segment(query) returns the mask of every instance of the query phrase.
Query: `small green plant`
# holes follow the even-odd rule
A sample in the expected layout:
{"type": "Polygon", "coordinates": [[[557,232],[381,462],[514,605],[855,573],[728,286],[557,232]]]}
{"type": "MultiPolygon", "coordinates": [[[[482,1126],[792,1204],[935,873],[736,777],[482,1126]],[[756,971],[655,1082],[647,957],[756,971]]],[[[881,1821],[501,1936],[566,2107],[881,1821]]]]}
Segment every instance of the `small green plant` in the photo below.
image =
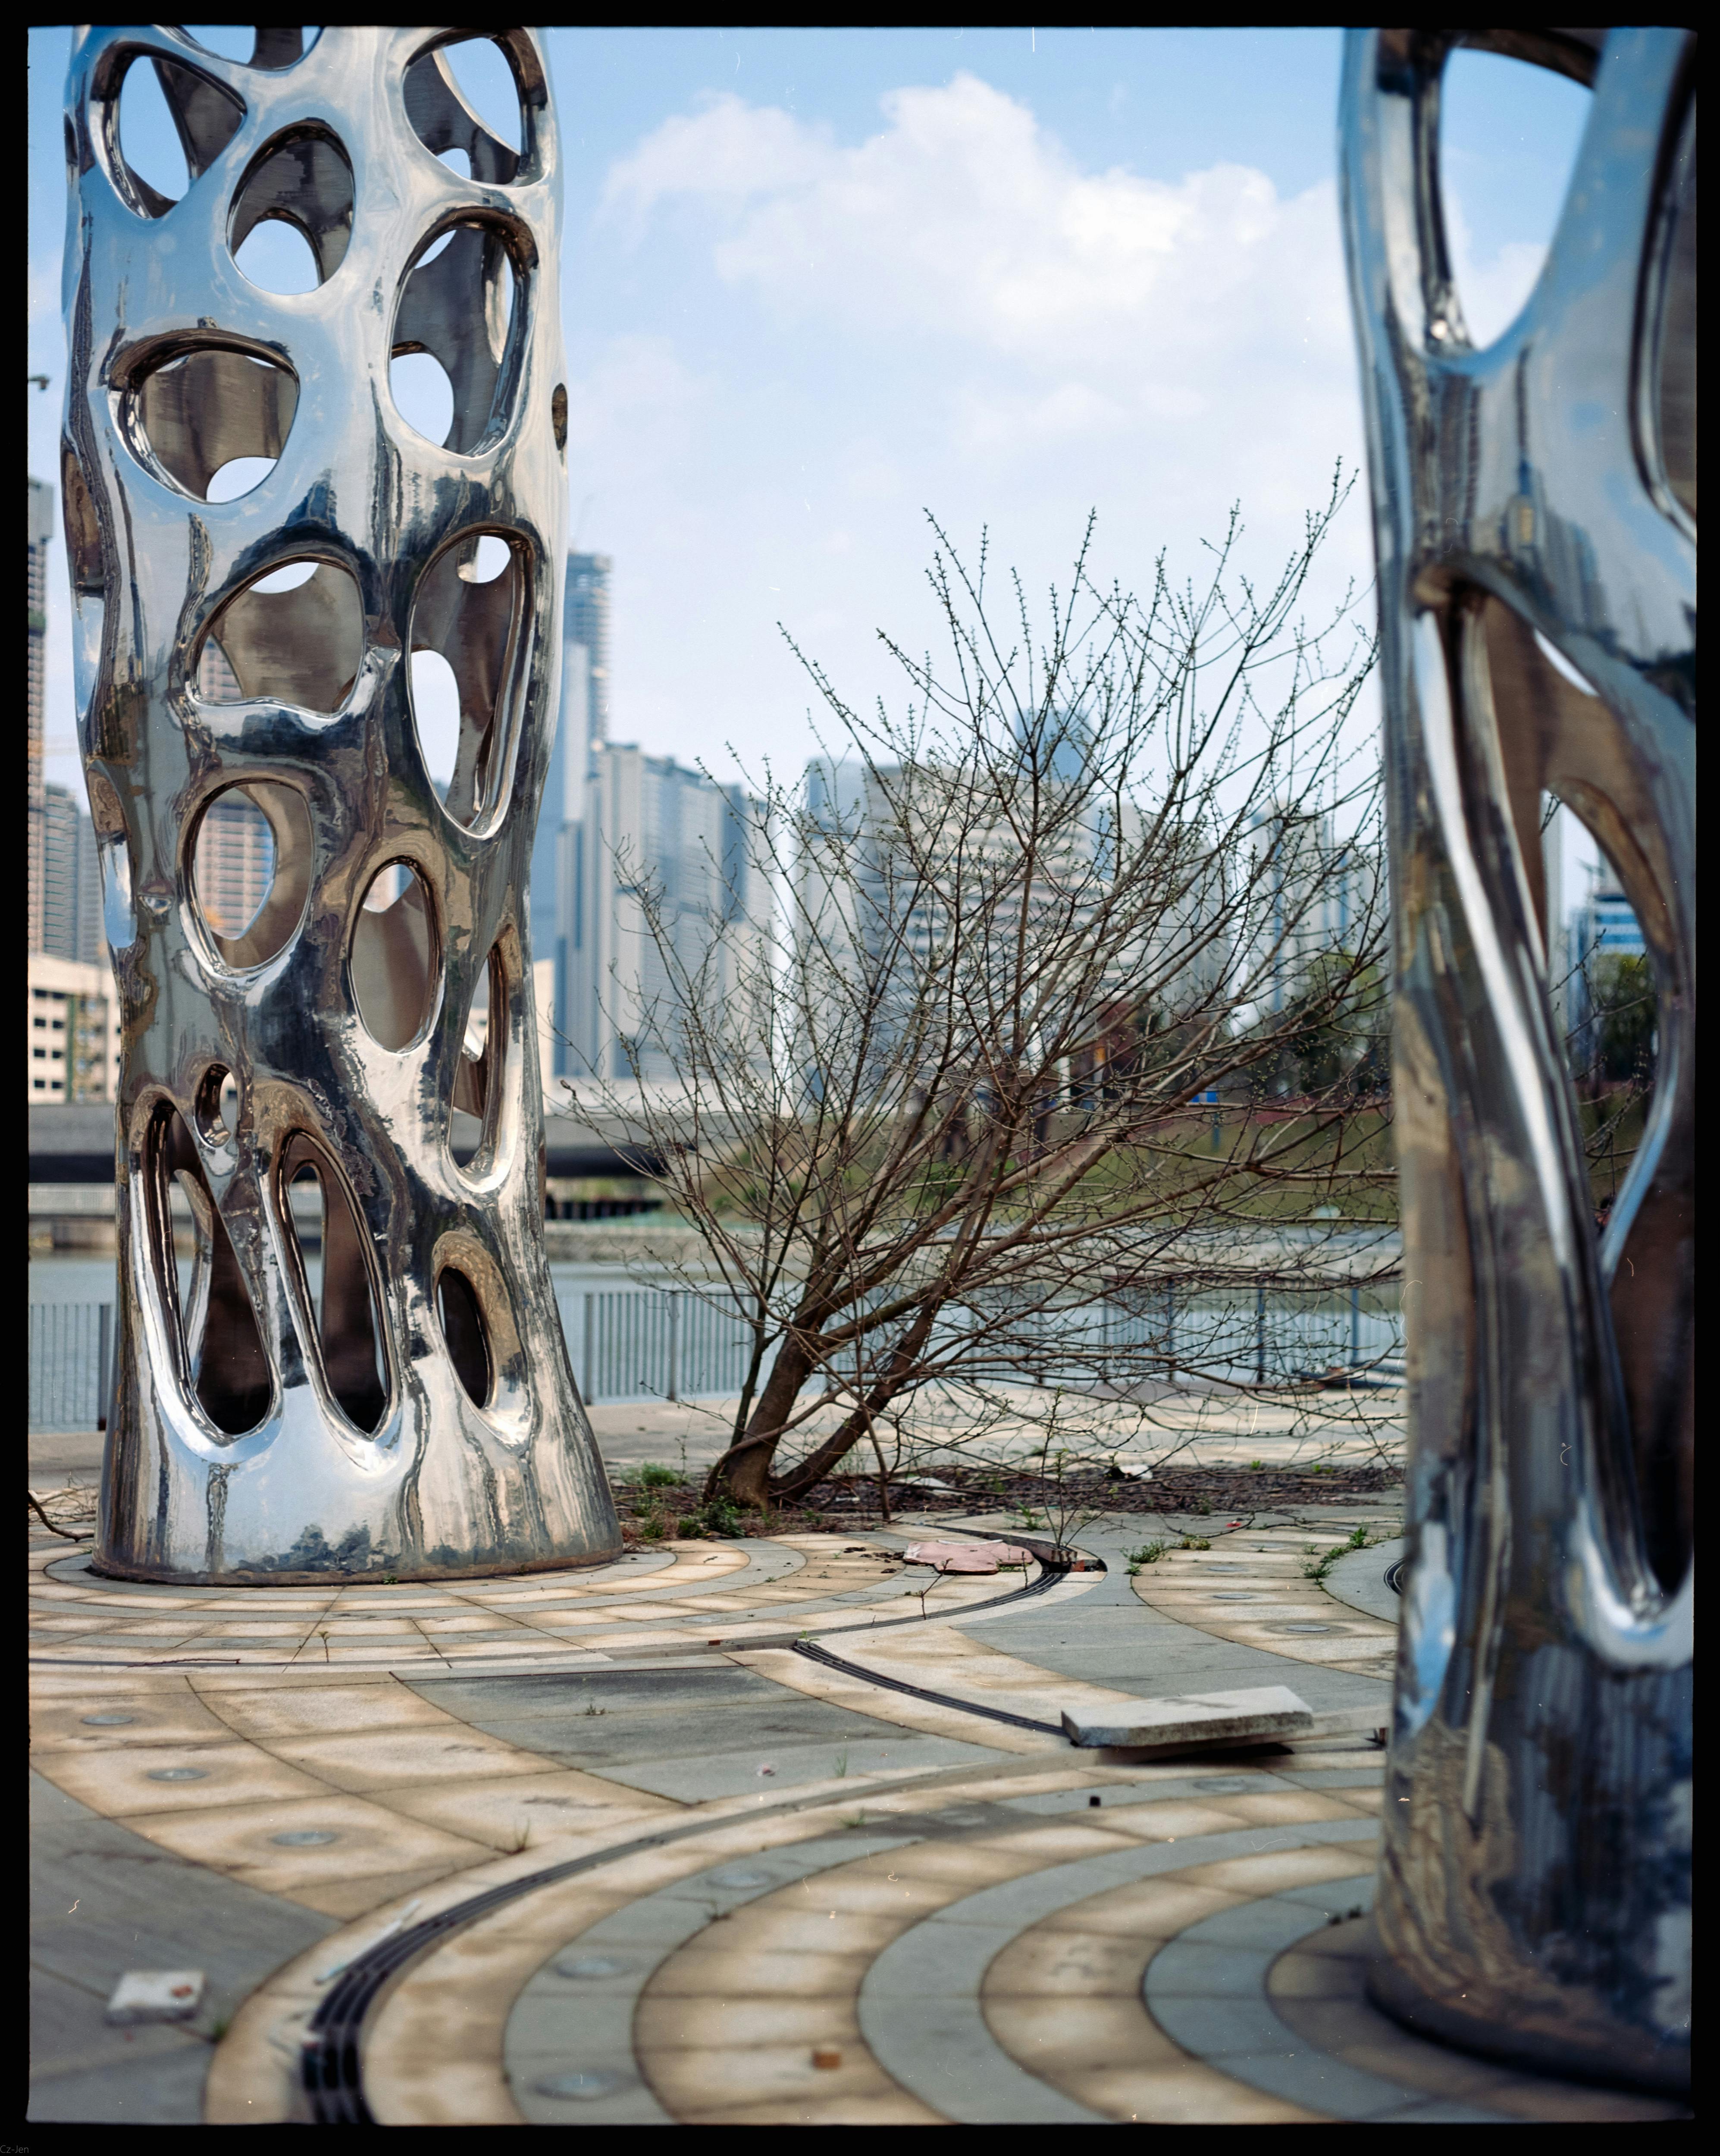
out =
{"type": "Polygon", "coordinates": [[[1351,1550],[1363,1549],[1369,1546],[1371,1539],[1368,1528],[1364,1525],[1359,1525],[1352,1529],[1347,1546],[1351,1550]]]}
{"type": "Polygon", "coordinates": [[[654,1509],[643,1512],[637,1520],[637,1531],[641,1539],[648,1542],[656,1542],[663,1539],[667,1532],[667,1524],[661,1512],[654,1509]]]}
{"type": "Polygon", "coordinates": [[[594,1701],[587,1703],[583,1711],[584,1717],[588,1718],[603,1716],[606,1711],[594,1701]]]}
{"type": "Polygon", "coordinates": [[[399,1584],[397,1574],[389,1573],[382,1576],[381,1584],[387,1586],[392,1586],[399,1584]]]}
{"type": "Polygon", "coordinates": [[[839,1815],[841,1825],[848,1829],[857,1829],[865,1826],[866,1820],[863,1811],[852,1814],[839,1815]]]}
{"type": "Polygon", "coordinates": [[[732,1499],[719,1492],[688,1515],[683,1524],[683,1532],[689,1536],[717,1538],[735,1538],[744,1535],[745,1528],[739,1507],[732,1499]]]}
{"type": "Polygon", "coordinates": [[[231,2025],[228,2017],[222,2016],[216,2019],[212,2024],[210,2032],[211,2041],[218,2043],[224,2036],[231,2025]]]}
{"type": "Polygon", "coordinates": [[[1248,1464],[1250,1470],[1257,1471],[1263,1470],[1264,1463],[1260,1459],[1251,1460],[1248,1464]]]}
{"type": "Polygon", "coordinates": [[[653,1463],[646,1463],[640,1467],[637,1476],[639,1486],[646,1489],[666,1488],[681,1486],[685,1480],[683,1475],[673,1468],[653,1463]]]}
{"type": "Polygon", "coordinates": [[[1193,1550],[1200,1551],[1209,1550],[1211,1547],[1210,1540],[1205,1537],[1185,1536],[1179,1545],[1185,1551],[1193,1550]]]}
{"type": "Polygon", "coordinates": [[[838,1779],[846,1778],[848,1773],[848,1753],[845,1750],[837,1755],[834,1764],[834,1776],[838,1779]]]}
{"type": "Polygon", "coordinates": [[[1197,1500],[1193,1508],[1197,1515],[1205,1516],[1210,1515],[1213,1510],[1210,1498],[1203,1496],[1197,1500]]]}
{"type": "Polygon", "coordinates": [[[1142,1567],[1157,1563],[1165,1555],[1167,1545],[1163,1540],[1153,1540],[1136,1549],[1124,1553],[1129,1578],[1136,1576],[1142,1567]]]}
{"type": "Polygon", "coordinates": [[[1330,1568],[1339,1558],[1347,1554],[1353,1549],[1366,1546],[1364,1533],[1364,1540],[1358,1543],[1353,1536],[1344,1543],[1333,1545],[1323,1554],[1316,1553],[1312,1545],[1305,1546],[1303,1569],[1304,1577],[1317,1582],[1323,1582],[1330,1568]]]}

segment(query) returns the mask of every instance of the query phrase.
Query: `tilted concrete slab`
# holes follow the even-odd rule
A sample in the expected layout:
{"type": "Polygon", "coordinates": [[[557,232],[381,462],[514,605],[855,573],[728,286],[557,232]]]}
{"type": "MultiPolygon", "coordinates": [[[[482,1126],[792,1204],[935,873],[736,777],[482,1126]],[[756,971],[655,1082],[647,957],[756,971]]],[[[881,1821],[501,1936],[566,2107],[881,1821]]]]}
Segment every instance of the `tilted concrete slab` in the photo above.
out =
{"type": "Polygon", "coordinates": [[[1314,1726],[1313,1711],[1295,1693],[1282,1685],[1137,1700],[1119,1713],[1103,1716],[1062,1714],[1062,1727],[1072,1743],[1083,1748],[1130,1749],[1312,1734],[1314,1726]]]}

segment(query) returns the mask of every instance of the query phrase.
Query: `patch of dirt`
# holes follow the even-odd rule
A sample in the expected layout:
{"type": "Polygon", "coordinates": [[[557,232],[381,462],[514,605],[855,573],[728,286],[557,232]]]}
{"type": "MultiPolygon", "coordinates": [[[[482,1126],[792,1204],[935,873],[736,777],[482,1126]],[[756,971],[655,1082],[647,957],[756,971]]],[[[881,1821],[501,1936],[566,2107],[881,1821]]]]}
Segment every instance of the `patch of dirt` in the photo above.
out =
{"type": "MultiPolygon", "coordinates": [[[[1101,1469],[1067,1475],[1060,1486],[1048,1477],[950,1468],[929,1479],[947,1486],[939,1490],[914,1481],[890,1486],[889,1513],[916,1517],[982,1512],[1021,1512],[1022,1529],[1098,1512],[1225,1517],[1372,1501],[1402,1491],[1402,1471],[1390,1466],[1337,1466],[1311,1469],[1164,1467],[1149,1481],[1113,1479],[1101,1469]]],[[[627,1543],[632,1548],[678,1537],[741,1537],[801,1532],[838,1531],[846,1526],[885,1523],[877,1477],[831,1477],[799,1503],[760,1513],[705,1505],[700,1480],[644,1489],[635,1484],[617,1485],[616,1493],[627,1543]]]]}

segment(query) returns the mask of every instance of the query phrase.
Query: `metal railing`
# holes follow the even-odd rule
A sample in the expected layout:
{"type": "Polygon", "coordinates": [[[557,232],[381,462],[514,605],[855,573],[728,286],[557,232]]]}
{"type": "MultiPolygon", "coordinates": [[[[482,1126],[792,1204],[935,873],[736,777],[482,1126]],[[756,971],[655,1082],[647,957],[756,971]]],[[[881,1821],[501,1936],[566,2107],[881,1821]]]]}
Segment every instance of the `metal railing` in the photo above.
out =
{"type": "Polygon", "coordinates": [[[111,1390],[115,1308],[111,1302],[32,1303],[28,1308],[28,1427],[31,1431],[91,1431],[104,1427],[111,1390]]]}
{"type": "MultiPolygon", "coordinates": [[[[1031,1362],[1037,1380],[1078,1386],[1200,1375],[1241,1384],[1279,1385],[1342,1371],[1361,1381],[1394,1381],[1401,1375],[1404,1332],[1395,1300],[1364,1289],[1181,1295],[1174,1285],[1155,1294],[1001,1317],[983,1374],[1006,1383],[1031,1362]]],[[[569,1294],[560,1301],[562,1325],[581,1396],[591,1404],[725,1397],[740,1393],[753,1348],[743,1316],[689,1290],[630,1288],[569,1294]]],[[[29,1430],[90,1431],[102,1426],[112,1382],[113,1308],[111,1303],[40,1303],[29,1306],[29,1430]]]]}

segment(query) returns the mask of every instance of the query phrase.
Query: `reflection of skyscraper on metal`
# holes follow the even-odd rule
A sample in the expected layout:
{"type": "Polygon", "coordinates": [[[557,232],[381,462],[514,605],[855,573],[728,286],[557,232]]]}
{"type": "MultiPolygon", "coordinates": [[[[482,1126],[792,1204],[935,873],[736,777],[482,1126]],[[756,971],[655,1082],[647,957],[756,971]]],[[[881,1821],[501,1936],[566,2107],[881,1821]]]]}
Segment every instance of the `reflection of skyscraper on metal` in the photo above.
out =
{"type": "Polygon", "coordinates": [[[27,636],[27,742],[28,950],[44,949],[44,886],[45,834],[44,756],[45,751],[45,642],[48,551],[53,528],[52,490],[32,477],[28,481],[27,532],[28,632],[27,636]]]}
{"type": "Polygon", "coordinates": [[[556,294],[561,180],[543,54],[528,31],[496,35],[519,95],[517,147],[491,132],[463,100],[447,54],[471,33],[401,27],[260,28],[248,65],[218,58],[178,26],[89,29],[74,44],[69,85],[70,353],[63,476],[84,761],[125,1043],[120,1086],[118,1375],[97,1557],[102,1569],[159,1579],[407,1577],[596,1562],[619,1546],[612,1507],[570,1371],[542,1244],[540,1099],[525,881],[559,677],[567,418],[556,294]],[[138,177],[124,158],[116,107],[131,67],[151,67],[174,116],[194,184],[175,203],[138,177]],[[317,288],[281,303],[242,270],[233,252],[264,219],[287,220],[310,249],[317,288]],[[407,669],[413,654],[439,654],[458,706],[433,783],[407,669]],[[450,401],[445,439],[429,440],[393,402],[390,366],[403,356],[434,361],[450,401]],[[189,1199],[195,1262],[184,1294],[174,1259],[173,1184],[189,1199]],[[307,1193],[320,1215],[319,1283],[299,1238],[307,1193]],[[476,1154],[454,1152],[454,1112],[475,1119],[476,1154]]]}
{"type": "Polygon", "coordinates": [[[1347,234],[1373,469],[1395,913],[1395,1094],[1410,1325],[1408,1548],[1377,1919],[1374,1995],[1416,2027],[1516,2061],[1671,2089],[1688,2083],[1692,1620],[1694,967],[1694,37],[1677,29],[1352,32],[1344,90],[1347,234]],[[1595,103],[1559,228],[1530,300],[1491,347],[1472,348],[1447,259],[1438,189],[1439,78],[1457,44],[1482,46],[1592,85],[1595,103]],[[1635,1163],[1599,1235],[1582,1131],[1549,994],[1542,816],[1552,793],[1586,822],[1640,925],[1654,977],[1660,1052],[1653,1100],[1635,1163]]]}

